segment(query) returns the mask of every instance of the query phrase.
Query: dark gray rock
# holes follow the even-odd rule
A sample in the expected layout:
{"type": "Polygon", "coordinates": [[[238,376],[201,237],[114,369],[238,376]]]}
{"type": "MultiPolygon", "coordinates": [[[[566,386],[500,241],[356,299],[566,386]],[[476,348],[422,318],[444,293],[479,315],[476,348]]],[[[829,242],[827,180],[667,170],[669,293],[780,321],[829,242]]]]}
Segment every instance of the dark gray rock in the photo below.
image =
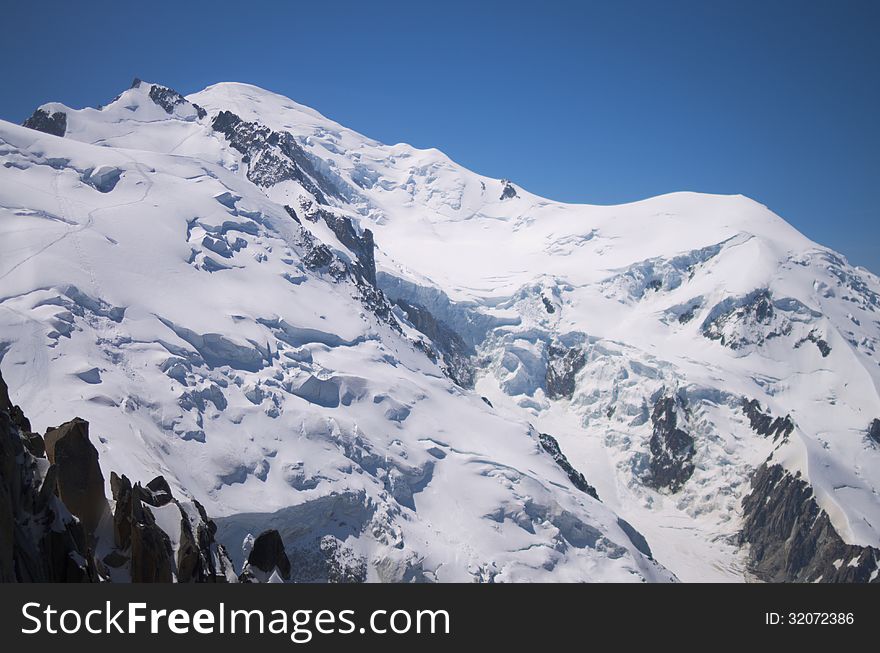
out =
{"type": "Polygon", "coordinates": [[[98,453],[89,438],[89,422],[76,418],[56,428],[49,429],[45,436],[46,453],[50,463],[54,464],[58,469],[57,488],[59,497],[71,513],[80,519],[88,533],[94,533],[102,517],[109,509],[104,492],[104,479],[98,461],[98,453]]]}
{"type": "Polygon", "coordinates": [[[508,179],[501,180],[502,186],[502,191],[501,195],[499,199],[501,200],[510,199],[518,196],[515,188],[508,179]]]}
{"type": "Polygon", "coordinates": [[[242,159],[248,166],[247,176],[250,181],[262,187],[267,188],[287,180],[296,181],[322,204],[327,204],[327,196],[340,197],[340,193],[335,184],[317,170],[305,152],[290,133],[275,131],[262,124],[244,121],[234,113],[222,110],[212,121],[212,129],[223,134],[232,147],[243,155],[242,159]]]}
{"type": "Polygon", "coordinates": [[[86,535],[80,522],[73,517],[55,493],[58,481],[58,468],[52,464],[47,468],[37,464],[37,457],[30,453],[27,436],[10,414],[11,403],[8,397],[8,390],[0,374],[0,582],[87,582],[97,578],[86,535]]]}
{"type": "Polygon", "coordinates": [[[760,346],[767,340],[786,335],[790,332],[790,324],[780,325],[779,329],[771,328],[776,314],[770,290],[760,289],[744,297],[727,300],[714,308],[701,326],[702,335],[711,340],[717,340],[723,345],[735,350],[751,344],[760,346]],[[725,332],[725,326],[729,323],[737,323],[743,325],[753,325],[755,329],[748,329],[749,335],[731,335],[725,332]]]}
{"type": "Polygon", "coordinates": [[[366,228],[362,235],[358,235],[349,217],[339,216],[319,208],[318,213],[340,242],[356,255],[356,271],[369,285],[376,286],[376,271],[374,255],[375,245],[372,232],[366,228]]]}
{"type": "Polygon", "coordinates": [[[750,494],[743,499],[743,527],[739,538],[740,544],[749,544],[749,567],[756,576],[768,582],[880,582],[880,576],[874,576],[880,564],[880,549],[846,544],[833,527],[828,516],[816,503],[812,488],[799,474],[793,475],[778,465],[765,463],[757,469],[752,478],[750,494]]]}
{"type": "Polygon", "coordinates": [[[327,267],[330,263],[334,261],[335,257],[327,246],[323,244],[318,244],[311,248],[302,259],[305,266],[310,269],[315,270],[319,270],[327,267]]]}
{"type": "Polygon", "coordinates": [[[774,441],[781,437],[786,440],[793,431],[795,426],[790,416],[774,418],[769,412],[764,412],[761,407],[760,403],[755,399],[749,400],[743,397],[742,404],[743,413],[749,418],[751,428],[757,433],[765,437],[772,436],[774,441]]]}
{"type": "Polygon", "coordinates": [[[539,436],[539,440],[542,447],[554,460],[557,464],[566,474],[576,488],[598,500],[599,496],[595,488],[589,484],[583,474],[572,466],[561,450],[557,440],[548,434],[542,432],[539,436]]]}
{"type": "Polygon", "coordinates": [[[132,520],[131,516],[133,487],[129,479],[124,475],[118,476],[115,472],[111,472],[110,481],[112,494],[115,504],[113,519],[114,542],[117,549],[124,550],[129,548],[131,542],[132,520]]]}
{"type": "Polygon", "coordinates": [[[678,316],[678,322],[681,324],[685,324],[691,321],[695,317],[696,311],[700,308],[699,304],[688,308],[678,316]]]}
{"type": "Polygon", "coordinates": [[[292,219],[301,225],[301,221],[296,212],[294,208],[288,205],[284,205],[285,210],[292,219]]]}
{"type": "MultiPolygon", "coordinates": [[[[165,110],[167,114],[172,114],[175,107],[182,105],[190,104],[181,94],[172,89],[155,84],[150,87],[149,96],[153,102],[165,110]]],[[[206,118],[207,113],[203,108],[195,104],[190,105],[195,109],[199,118],[206,118]]],[[[137,86],[140,86],[141,81],[136,79],[137,86]]]]}
{"type": "Polygon", "coordinates": [[[459,334],[442,321],[437,319],[428,309],[421,305],[398,299],[395,303],[405,312],[408,322],[431,341],[434,350],[428,354],[435,360],[440,360],[444,372],[453,382],[462,387],[469,388],[473,387],[475,376],[475,371],[473,363],[474,350],[466,344],[459,334]]]}
{"type": "Polygon", "coordinates": [[[813,329],[806,337],[801,339],[795,343],[794,347],[799,348],[804,342],[811,342],[815,344],[823,358],[827,357],[831,352],[832,350],[827,341],[822,338],[813,329]]]}
{"type": "Polygon", "coordinates": [[[576,374],[586,365],[586,355],[580,347],[569,347],[556,343],[551,343],[547,349],[547,366],[545,382],[547,396],[551,399],[571,399],[575,389],[576,374]]]}
{"type": "Polygon", "coordinates": [[[190,516],[179,501],[173,498],[169,485],[160,475],[144,487],[111,472],[110,485],[115,504],[112,527],[113,541],[108,543],[112,548],[99,560],[95,558],[94,522],[108,509],[95,450],[88,438],[88,422],[76,419],[46,433],[46,453],[51,465],[38,465],[34,453],[36,434],[25,433],[12,421],[7,388],[0,375],[0,582],[82,582],[105,581],[118,576],[128,564],[131,582],[171,582],[176,571],[180,582],[224,582],[235,577],[230,559],[224,548],[215,541],[216,527],[200,504],[194,502],[198,516],[190,516]],[[173,501],[180,513],[180,545],[176,560],[172,554],[171,539],[158,525],[149,506],[168,510],[173,501]]]}
{"type": "Polygon", "coordinates": [[[0,375],[0,410],[6,411],[9,415],[14,425],[25,433],[30,433],[31,429],[31,424],[24,414],[22,410],[19,406],[13,404],[10,397],[8,387],[0,375]]]}
{"type": "MultiPolygon", "coordinates": [[[[290,580],[291,574],[291,566],[280,534],[277,530],[271,529],[263,532],[257,537],[248,558],[248,566],[258,569],[268,575],[276,569],[284,580],[290,580]]],[[[245,569],[242,580],[244,582],[251,582],[253,579],[245,569]]]]}
{"type": "Polygon", "coordinates": [[[173,581],[172,568],[172,560],[173,552],[170,538],[158,525],[152,512],[142,501],[143,491],[138,483],[133,488],[130,506],[131,531],[130,542],[130,559],[131,583],[169,583],[173,581]]]}
{"type": "Polygon", "coordinates": [[[141,497],[144,502],[155,507],[161,507],[166,505],[173,500],[171,488],[162,475],[156,477],[145,486],[141,497]]]}
{"type": "Polygon", "coordinates": [[[198,578],[203,561],[196,534],[194,533],[191,525],[185,514],[182,514],[180,524],[180,537],[176,561],[178,582],[183,583],[195,582],[198,578]]]}
{"type": "Polygon", "coordinates": [[[25,127],[60,137],[65,135],[67,127],[67,118],[65,113],[61,112],[55,112],[50,115],[47,111],[38,108],[22,125],[25,127]]]}
{"type": "Polygon", "coordinates": [[[657,489],[667,489],[674,493],[681,489],[694,472],[693,458],[695,453],[695,441],[690,435],[679,427],[677,411],[686,411],[685,403],[679,397],[661,396],[655,403],[651,416],[653,428],[649,443],[650,455],[648,484],[657,489]]]}
{"type": "Polygon", "coordinates": [[[333,536],[326,536],[321,539],[319,547],[320,553],[325,562],[327,583],[346,584],[366,583],[367,573],[367,562],[365,558],[358,555],[333,536]]]}
{"type": "Polygon", "coordinates": [[[868,437],[872,440],[877,444],[880,445],[880,419],[874,419],[871,423],[868,429],[868,437]]]}

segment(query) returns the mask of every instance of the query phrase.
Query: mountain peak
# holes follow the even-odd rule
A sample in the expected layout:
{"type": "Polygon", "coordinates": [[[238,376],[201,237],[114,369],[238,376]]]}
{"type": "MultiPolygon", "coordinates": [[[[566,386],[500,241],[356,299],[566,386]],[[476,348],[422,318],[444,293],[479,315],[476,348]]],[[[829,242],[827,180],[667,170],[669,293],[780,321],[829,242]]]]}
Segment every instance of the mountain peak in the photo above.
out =
{"type": "Polygon", "coordinates": [[[743,580],[745,571],[772,580],[877,579],[880,461],[872,420],[880,418],[880,280],[811,241],[759,203],[744,197],[678,192],[616,206],[565,204],[536,196],[516,183],[475,174],[436,151],[378,143],[278,94],[241,83],[219,83],[186,97],[164,86],[139,81],[101,110],[45,105],[28,125],[50,136],[0,122],[0,282],[0,363],[18,404],[26,405],[34,425],[54,425],[77,413],[92,423],[101,464],[134,478],[161,477],[217,514],[217,535],[240,568],[242,543],[274,527],[291,557],[291,579],[432,580],[743,580]],[[808,523],[788,509],[803,495],[808,523]]]}

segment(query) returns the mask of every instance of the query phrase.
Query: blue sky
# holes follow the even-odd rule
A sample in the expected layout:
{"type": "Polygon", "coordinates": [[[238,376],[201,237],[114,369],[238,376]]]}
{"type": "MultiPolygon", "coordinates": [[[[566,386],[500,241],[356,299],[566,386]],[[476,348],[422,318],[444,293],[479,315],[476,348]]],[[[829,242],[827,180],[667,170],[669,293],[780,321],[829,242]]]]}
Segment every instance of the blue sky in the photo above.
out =
{"type": "Polygon", "coordinates": [[[554,199],[605,204],[629,201],[676,190],[747,194],[773,209],[813,239],[842,251],[852,261],[880,273],[880,1],[697,0],[586,2],[567,1],[319,2],[103,2],[16,2],[4,3],[3,37],[0,41],[0,118],[21,122],[40,103],[56,100],[75,107],[105,103],[138,76],[188,93],[218,81],[245,81],[285,94],[348,126],[387,143],[408,142],[421,147],[437,147],[477,173],[510,178],[534,192],[554,199]]]}

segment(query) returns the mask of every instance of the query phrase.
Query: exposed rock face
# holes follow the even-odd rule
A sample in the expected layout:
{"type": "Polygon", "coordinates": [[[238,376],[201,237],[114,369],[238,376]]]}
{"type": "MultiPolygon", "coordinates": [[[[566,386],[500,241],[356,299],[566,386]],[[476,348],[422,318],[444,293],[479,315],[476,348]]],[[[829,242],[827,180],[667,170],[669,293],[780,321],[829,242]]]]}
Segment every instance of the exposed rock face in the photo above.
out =
{"type": "Polygon", "coordinates": [[[317,244],[308,251],[303,257],[302,261],[307,268],[314,270],[319,270],[328,267],[335,259],[329,248],[323,244],[317,244]]]}
{"type": "Polygon", "coordinates": [[[743,412],[749,419],[751,428],[757,433],[765,437],[772,436],[774,441],[781,437],[786,440],[793,431],[795,426],[790,416],[773,418],[771,414],[762,410],[760,403],[756,400],[749,400],[744,397],[742,406],[743,412]]]}
{"type": "Polygon", "coordinates": [[[743,501],[744,525],[740,535],[740,543],[749,545],[750,569],[761,579],[770,582],[880,582],[880,550],[873,547],[865,547],[846,544],[834,529],[827,514],[816,503],[812,489],[799,475],[793,475],[779,465],[764,463],[756,471],[752,479],[752,491],[743,501]]]}
{"type": "Polygon", "coordinates": [[[547,351],[546,391],[549,398],[553,399],[572,398],[575,388],[576,374],[586,365],[586,357],[583,351],[576,347],[570,348],[557,344],[549,344],[547,351]]]}
{"type": "Polygon", "coordinates": [[[372,286],[376,286],[376,269],[374,257],[375,245],[372,232],[366,228],[362,235],[358,235],[349,217],[338,216],[328,211],[321,210],[320,214],[324,221],[340,241],[344,245],[354,253],[357,259],[358,271],[363,279],[372,286]]]}
{"type": "Polygon", "coordinates": [[[501,200],[510,199],[518,196],[515,188],[509,180],[503,179],[505,180],[501,180],[502,186],[502,191],[501,195],[499,199],[501,200]]]}
{"type": "Polygon", "coordinates": [[[765,288],[742,298],[738,298],[730,301],[730,306],[718,306],[701,327],[701,332],[707,339],[719,341],[723,345],[736,350],[751,344],[760,345],[766,341],[790,333],[791,324],[784,322],[778,324],[774,318],[776,313],[770,292],[765,288]]]}
{"type": "Polygon", "coordinates": [[[79,418],[75,419],[56,428],[48,429],[45,438],[45,445],[48,461],[57,467],[57,490],[60,498],[73,515],[80,519],[88,533],[94,533],[103,515],[109,510],[104,492],[104,480],[98,461],[98,452],[89,439],[89,423],[79,418]]]}
{"type": "Polygon", "coordinates": [[[38,108],[31,117],[24,122],[22,126],[56,136],[62,137],[65,135],[67,126],[67,117],[65,113],[61,112],[55,112],[50,115],[47,111],[38,108]]]}
{"type": "Polygon", "coordinates": [[[149,498],[144,497],[145,502],[156,507],[161,507],[171,502],[173,498],[170,487],[164,477],[160,475],[155,478],[151,481],[143,488],[146,492],[143,494],[149,493],[149,498]]]}
{"type": "Polygon", "coordinates": [[[880,445],[880,419],[874,419],[869,427],[868,432],[868,437],[876,443],[880,445]]]}
{"type": "Polygon", "coordinates": [[[96,578],[96,571],[91,563],[86,535],[83,528],[54,493],[57,481],[57,467],[31,453],[27,443],[28,437],[10,415],[11,407],[5,383],[0,375],[0,582],[87,582],[96,578]]]}
{"type": "Polygon", "coordinates": [[[694,471],[693,457],[695,452],[695,441],[690,435],[679,427],[679,415],[687,411],[680,397],[662,396],[655,403],[651,417],[653,429],[649,445],[651,455],[650,460],[650,474],[647,481],[650,486],[659,489],[664,488],[676,493],[691,476],[694,471]]]}
{"type": "MultiPolygon", "coordinates": [[[[334,234],[341,244],[352,252],[355,258],[348,266],[352,274],[358,281],[376,287],[376,270],[374,254],[375,244],[372,231],[366,228],[360,235],[349,217],[339,215],[316,204],[310,200],[301,199],[301,208],[305,219],[311,222],[323,221],[334,234]]],[[[291,207],[285,207],[289,215],[301,224],[299,217],[291,207]]]]}
{"type": "Polygon", "coordinates": [[[111,472],[111,490],[115,506],[113,517],[114,542],[117,549],[123,550],[129,548],[131,541],[131,513],[132,493],[133,489],[130,480],[125,476],[118,476],[115,472],[111,472]]]}
{"type": "Polygon", "coordinates": [[[269,579],[276,569],[283,580],[290,580],[291,566],[280,534],[277,530],[271,529],[263,532],[256,539],[240,578],[241,582],[263,582],[269,579]]]}
{"type": "Polygon", "coordinates": [[[197,520],[192,514],[187,521],[186,511],[182,510],[182,532],[187,531],[186,536],[182,535],[181,543],[178,555],[178,582],[237,582],[237,577],[231,560],[224,546],[216,542],[217,525],[209,518],[204,508],[199,502],[194,500],[193,504],[197,512],[197,520]],[[194,538],[195,550],[187,550],[184,540],[194,538]]]}
{"type": "Polygon", "coordinates": [[[192,508],[188,510],[186,505],[173,497],[170,487],[162,476],[157,477],[145,486],[131,483],[127,477],[111,473],[111,486],[116,506],[113,519],[116,550],[112,553],[112,560],[105,557],[104,563],[118,568],[128,562],[131,582],[170,582],[175,579],[179,582],[227,582],[236,578],[229,558],[224,548],[215,541],[216,526],[198,502],[192,502],[192,508]],[[175,555],[169,535],[157,525],[154,509],[171,510],[179,517],[178,547],[175,555]]]}
{"type": "Polygon", "coordinates": [[[338,196],[338,190],[322,176],[314,167],[305,152],[290,133],[274,131],[262,124],[244,121],[234,113],[222,110],[214,119],[212,125],[214,130],[223,133],[231,146],[243,155],[243,161],[248,164],[247,178],[261,187],[267,188],[286,180],[296,181],[322,204],[326,204],[326,195],[338,196]]]}
{"type": "Polygon", "coordinates": [[[795,344],[795,348],[799,348],[804,342],[813,342],[819,350],[823,358],[827,357],[832,351],[826,340],[820,337],[815,330],[809,333],[806,337],[800,340],[795,344]]]}
{"type": "Polygon", "coordinates": [[[112,472],[110,482],[115,505],[112,521],[112,542],[99,542],[98,521],[110,515],[103,489],[103,479],[98,462],[98,453],[89,440],[87,421],[76,419],[48,432],[45,441],[37,434],[24,431],[19,423],[30,425],[19,409],[11,405],[7,386],[0,375],[0,582],[86,582],[114,580],[138,582],[233,582],[237,580],[228,554],[215,540],[216,526],[198,502],[181,502],[175,499],[167,482],[160,475],[144,487],[112,472]],[[155,510],[171,510],[179,514],[180,526],[176,556],[169,535],[156,523],[155,510]],[[94,556],[97,549],[110,550],[100,560],[94,556]],[[20,417],[13,421],[12,410],[20,417]]]}
{"type": "Polygon", "coordinates": [[[143,582],[172,582],[172,560],[173,552],[169,536],[157,525],[154,514],[142,501],[141,489],[137,484],[131,494],[131,501],[129,506],[131,529],[130,543],[131,581],[136,583],[143,582]]]}
{"type": "Polygon", "coordinates": [[[8,387],[0,375],[0,410],[7,412],[14,425],[22,431],[27,432],[31,432],[31,426],[29,421],[25,416],[21,408],[13,404],[10,398],[8,387]]]}
{"type": "Polygon", "coordinates": [[[395,303],[405,312],[408,320],[417,330],[429,338],[437,351],[427,353],[435,360],[439,357],[442,361],[442,366],[446,375],[458,385],[467,388],[473,387],[475,372],[472,359],[474,352],[454,330],[438,319],[423,306],[398,299],[395,303]]]}
{"type": "MultiPolygon", "coordinates": [[[[175,90],[154,84],[150,88],[149,96],[154,102],[165,110],[168,114],[172,114],[176,106],[187,104],[187,100],[175,90]]],[[[196,109],[198,117],[202,118],[206,117],[207,113],[203,108],[194,104],[192,106],[196,109]]]]}
{"type": "Polygon", "coordinates": [[[346,584],[365,583],[367,575],[367,563],[366,559],[353,553],[351,549],[344,546],[337,538],[328,535],[322,538],[320,544],[320,552],[326,562],[327,572],[327,582],[331,583],[346,584]]]}
{"type": "Polygon", "coordinates": [[[359,299],[364,306],[381,320],[397,331],[401,331],[400,326],[393,314],[391,305],[384,293],[376,287],[376,274],[374,256],[374,245],[372,233],[366,229],[361,237],[357,235],[353,226],[348,218],[341,218],[315,205],[310,201],[305,201],[301,206],[305,219],[314,222],[323,219],[331,229],[339,230],[339,237],[356,255],[356,260],[349,262],[339,257],[326,245],[320,242],[305,228],[295,210],[290,207],[286,207],[288,213],[300,226],[300,245],[306,250],[301,260],[307,268],[327,273],[338,283],[348,279],[356,286],[359,299]]]}
{"type": "Polygon", "coordinates": [[[589,484],[583,474],[572,466],[565,455],[562,452],[556,439],[545,433],[540,433],[539,440],[543,449],[547,452],[567,475],[576,488],[598,500],[599,496],[595,488],[589,484]]]}

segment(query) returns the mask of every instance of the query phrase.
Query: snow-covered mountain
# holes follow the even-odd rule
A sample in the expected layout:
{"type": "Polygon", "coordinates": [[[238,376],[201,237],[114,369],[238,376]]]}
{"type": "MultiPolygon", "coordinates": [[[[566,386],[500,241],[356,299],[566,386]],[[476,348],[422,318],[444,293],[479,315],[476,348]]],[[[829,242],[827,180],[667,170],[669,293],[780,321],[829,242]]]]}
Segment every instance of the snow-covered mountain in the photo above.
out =
{"type": "Polygon", "coordinates": [[[139,81],[103,108],[76,110],[48,103],[21,127],[0,121],[0,364],[13,396],[41,430],[77,415],[89,420],[102,467],[137,479],[163,474],[174,495],[200,501],[217,522],[217,536],[240,567],[251,535],[272,527],[280,531],[298,580],[744,580],[877,581],[880,550],[880,279],[801,235],[769,210],[748,198],[677,193],[622,206],[567,205],[534,196],[512,182],[477,176],[436,151],[375,142],[281,96],[245,84],[217,84],[186,98],[168,88],[139,81]]]}

